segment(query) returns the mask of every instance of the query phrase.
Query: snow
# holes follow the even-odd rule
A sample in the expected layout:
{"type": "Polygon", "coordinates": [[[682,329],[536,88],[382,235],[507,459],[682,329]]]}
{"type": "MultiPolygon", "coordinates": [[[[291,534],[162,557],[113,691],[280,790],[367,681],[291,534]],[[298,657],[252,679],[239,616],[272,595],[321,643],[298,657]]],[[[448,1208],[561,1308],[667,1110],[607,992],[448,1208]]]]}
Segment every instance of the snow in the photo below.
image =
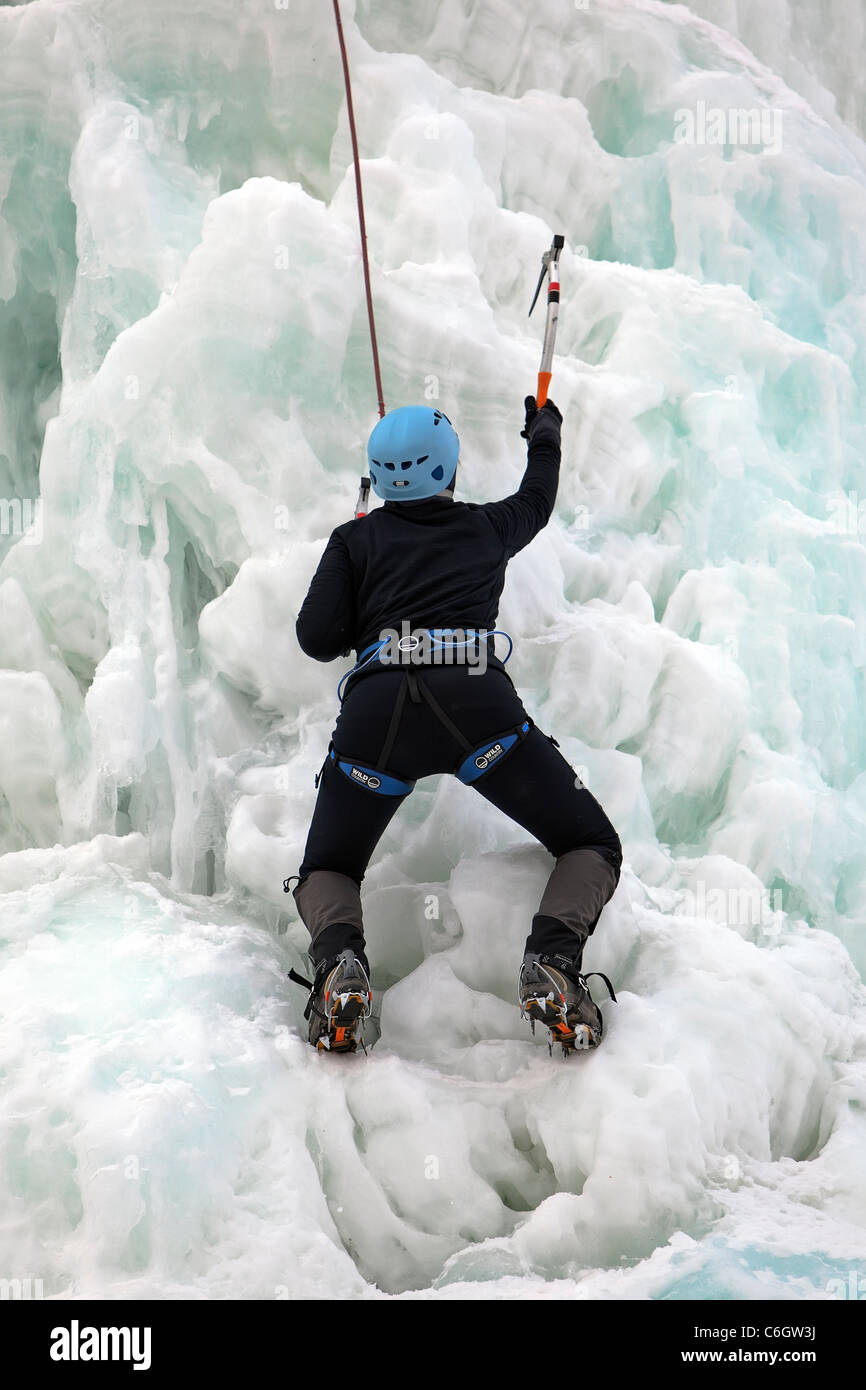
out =
{"type": "Polygon", "coordinates": [[[0,889],[0,1224],[7,1276],[42,1278],[46,1296],[293,1299],[830,1298],[865,1258],[866,750],[862,720],[866,577],[863,512],[866,171],[862,81],[842,4],[815,9],[621,0],[405,4],[342,0],[364,165],[368,239],[387,404],[437,400],[461,433],[460,495],[478,502],[508,493],[522,474],[522,398],[534,386],[542,327],[525,313],[551,232],[564,232],[563,295],[552,395],[564,413],[562,484],[550,527],[511,564],[499,622],[516,640],[510,671],[535,720],[555,737],[621,832],[627,866],[584,962],[614,981],[602,1049],[562,1064],[521,1023],[514,996],[522,943],[552,861],[519,829],[454,779],[422,782],[384,835],[363,888],[381,1038],[365,1060],[319,1056],[307,1047],[293,968],[306,973],[306,934],[281,886],[299,864],[344,669],[311,663],[297,649],[293,621],[328,534],[351,515],[375,411],[347,124],[331,7],[126,0],[40,0],[0,11],[4,61],[0,92],[0,889]],[[689,144],[674,131],[702,102],[705,113],[761,109],[781,142],[689,144]]]}

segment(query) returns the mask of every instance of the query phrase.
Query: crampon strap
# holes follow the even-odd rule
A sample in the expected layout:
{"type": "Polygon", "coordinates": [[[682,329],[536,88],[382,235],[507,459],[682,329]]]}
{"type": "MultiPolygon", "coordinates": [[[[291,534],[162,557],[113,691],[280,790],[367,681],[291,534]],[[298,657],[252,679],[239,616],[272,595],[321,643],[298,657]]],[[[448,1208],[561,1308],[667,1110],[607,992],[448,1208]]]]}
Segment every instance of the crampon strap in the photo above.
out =
{"type": "MultiPolygon", "coordinates": [[[[303,1017],[308,1020],[313,1007],[313,1000],[314,984],[301,975],[293,969],[288,972],[288,978],[294,982],[304,987],[309,990],[309,997],[305,1008],[303,1017]]],[[[319,1010],[314,1010],[320,1017],[324,1017],[319,1010]]]]}
{"type": "Polygon", "coordinates": [[[586,981],[593,976],[598,976],[603,979],[608,989],[610,998],[614,1002],[618,1002],[612,986],[607,976],[603,972],[597,971],[593,971],[583,977],[586,981]]]}

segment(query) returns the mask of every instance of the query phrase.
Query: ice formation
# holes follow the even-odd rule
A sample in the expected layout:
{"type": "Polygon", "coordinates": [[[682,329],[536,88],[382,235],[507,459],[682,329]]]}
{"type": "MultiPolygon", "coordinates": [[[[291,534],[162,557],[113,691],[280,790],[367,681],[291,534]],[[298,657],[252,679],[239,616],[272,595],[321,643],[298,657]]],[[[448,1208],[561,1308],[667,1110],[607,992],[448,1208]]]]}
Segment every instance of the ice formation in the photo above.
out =
{"type": "Polygon", "coordinates": [[[388,405],[436,398],[460,429],[462,496],[479,501],[511,492],[522,474],[522,398],[535,382],[540,328],[525,312],[551,231],[564,232],[563,301],[552,395],[565,414],[562,484],[551,525],[512,565],[499,621],[516,639],[511,674],[541,728],[553,733],[621,831],[627,869],[586,956],[617,985],[603,1049],[566,1067],[531,1040],[514,1003],[519,952],[551,861],[518,829],[453,779],[429,779],[400,810],[371,865],[364,897],[382,1037],[367,1059],[320,1058],[307,1047],[289,967],[305,969],[306,936],[281,888],[300,860],[342,671],[302,657],[293,621],[330,530],[350,516],[375,414],[345,105],[331,7],[229,0],[38,0],[0,13],[0,891],[4,892],[0,986],[0,1231],[7,1277],[41,1277],[47,1295],[271,1298],[822,1298],[864,1260],[866,748],[864,729],[866,354],[866,154],[859,47],[837,5],[820,31],[785,0],[766,6],[555,0],[343,1],[362,147],[370,256],[388,405]],[[731,135],[739,111],[772,115],[731,135]]]}

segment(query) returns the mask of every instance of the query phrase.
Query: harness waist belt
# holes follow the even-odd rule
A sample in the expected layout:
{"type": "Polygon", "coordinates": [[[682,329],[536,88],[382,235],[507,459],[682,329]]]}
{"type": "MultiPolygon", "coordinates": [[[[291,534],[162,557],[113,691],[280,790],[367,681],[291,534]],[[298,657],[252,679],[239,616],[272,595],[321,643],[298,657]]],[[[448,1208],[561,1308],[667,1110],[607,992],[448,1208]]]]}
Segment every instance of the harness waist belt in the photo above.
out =
{"type": "Polygon", "coordinates": [[[457,653],[464,650],[478,650],[485,641],[489,654],[495,656],[494,636],[502,635],[511,640],[507,633],[473,629],[443,629],[439,628],[416,631],[397,639],[396,643],[390,638],[371,643],[358,653],[357,662],[361,663],[374,655],[381,663],[390,665],[423,664],[427,658],[420,656],[426,644],[428,648],[428,655],[431,665],[438,653],[457,653]]]}

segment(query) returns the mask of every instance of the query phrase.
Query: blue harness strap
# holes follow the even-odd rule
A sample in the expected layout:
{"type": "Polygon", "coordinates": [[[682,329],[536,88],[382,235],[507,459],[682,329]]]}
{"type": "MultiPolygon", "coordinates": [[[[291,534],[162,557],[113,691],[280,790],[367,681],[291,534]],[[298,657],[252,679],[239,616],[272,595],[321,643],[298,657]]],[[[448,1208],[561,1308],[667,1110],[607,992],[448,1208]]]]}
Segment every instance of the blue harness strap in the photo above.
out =
{"type": "MultiPolygon", "coordinates": [[[[463,641],[455,639],[456,629],[435,628],[422,630],[429,638],[431,646],[436,650],[454,652],[480,644],[482,637],[490,641],[497,636],[504,636],[509,643],[509,652],[503,659],[503,664],[507,662],[513,650],[513,641],[508,633],[500,630],[482,632],[475,629],[465,629],[466,635],[463,641]]],[[[408,664],[413,661],[413,653],[417,651],[421,643],[416,633],[406,638],[400,638],[397,643],[397,649],[407,660],[403,663],[396,661],[392,655],[388,660],[393,664],[408,664]]],[[[361,663],[367,664],[367,660],[379,655],[383,648],[390,644],[390,639],[383,639],[367,646],[358,654],[358,661],[352,671],[360,669],[361,663]]]]}
{"type": "Polygon", "coordinates": [[[473,747],[451,719],[416,672],[408,669],[398,691],[385,740],[376,767],[357,761],[336,752],[332,743],[329,752],[330,761],[356,786],[379,795],[404,797],[414,789],[415,781],[397,775],[388,769],[388,763],[399,729],[407,695],[416,703],[426,702],[434,714],[462,749],[462,757],[452,772],[466,785],[473,784],[499,764],[528,733],[534,722],[529,718],[473,747]]]}
{"type": "Polygon", "coordinates": [[[531,722],[526,721],[515,729],[486,742],[470,753],[457,769],[456,774],[460,781],[468,785],[475,782],[498,764],[511,749],[527,735],[531,722]]]}
{"type": "MultiPolygon", "coordinates": [[[[331,758],[348,779],[362,789],[386,796],[406,796],[413,790],[415,782],[398,777],[385,770],[398,732],[407,693],[410,688],[410,672],[405,680],[401,681],[385,740],[378,761],[379,767],[370,767],[337,755],[332,745],[330,753],[331,758]]],[[[410,690],[413,700],[418,699],[415,690],[410,690]]]]}
{"type": "MultiPolygon", "coordinates": [[[[356,663],[341,679],[338,685],[338,698],[342,703],[344,686],[354,676],[374,663],[398,666],[441,664],[434,659],[430,661],[420,660],[416,654],[422,641],[416,633],[398,639],[396,653],[392,652],[386,657],[382,657],[383,650],[391,645],[392,638],[384,638],[370,644],[360,651],[356,663]]],[[[435,652],[456,653],[463,649],[479,645],[482,640],[487,640],[490,654],[496,657],[493,639],[497,636],[504,636],[509,643],[509,652],[501,660],[504,667],[513,652],[513,640],[507,632],[496,630],[489,632],[472,629],[451,629],[437,628],[423,630],[435,652]],[[455,635],[458,631],[467,633],[464,640],[457,640],[455,635]]]]}
{"type": "Polygon", "coordinates": [[[382,795],[402,797],[409,794],[415,786],[415,781],[406,781],[374,768],[370,768],[339,757],[332,751],[330,757],[342,773],[352,782],[363,789],[382,795]]]}
{"type": "Polygon", "coordinates": [[[342,677],[338,685],[338,698],[341,703],[343,698],[342,689],[348,680],[378,657],[379,653],[386,644],[384,640],[367,646],[359,656],[355,666],[342,677]]]}

